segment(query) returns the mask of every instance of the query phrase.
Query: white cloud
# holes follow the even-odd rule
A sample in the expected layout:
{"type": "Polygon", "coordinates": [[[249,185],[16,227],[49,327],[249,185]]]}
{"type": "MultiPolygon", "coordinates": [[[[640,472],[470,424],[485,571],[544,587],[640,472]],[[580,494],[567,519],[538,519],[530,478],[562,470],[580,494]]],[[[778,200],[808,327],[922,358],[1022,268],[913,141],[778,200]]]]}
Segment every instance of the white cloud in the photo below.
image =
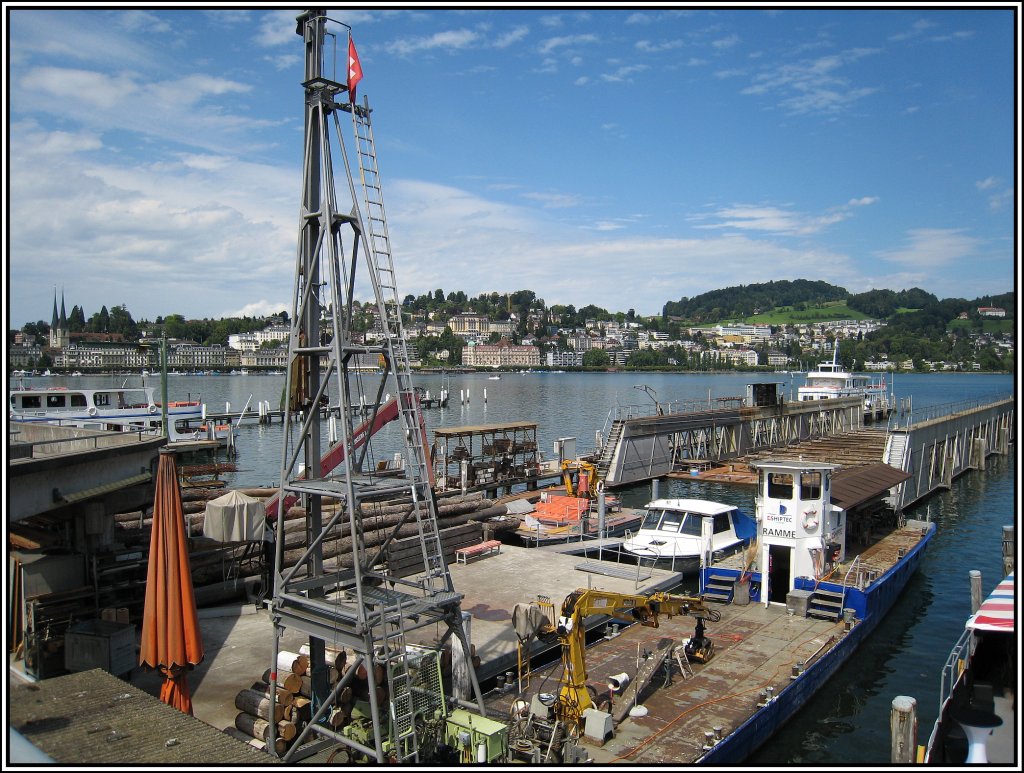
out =
{"type": "Polygon", "coordinates": [[[596,43],[598,40],[597,36],[592,34],[578,34],[580,35],[561,36],[547,39],[541,43],[539,50],[541,54],[548,54],[556,49],[571,46],[577,46],[583,44],[587,44],[596,43]]]}
{"type": "Polygon", "coordinates": [[[740,40],[739,36],[733,33],[732,35],[712,41],[711,45],[715,48],[721,50],[731,48],[738,44],[740,40]]]}
{"type": "Polygon", "coordinates": [[[53,98],[71,99],[85,107],[108,109],[131,99],[139,91],[133,77],[126,75],[111,76],[104,73],[92,71],[51,67],[40,67],[27,72],[21,84],[25,88],[53,98]]]}
{"type": "Polygon", "coordinates": [[[975,255],[980,246],[980,240],[965,234],[964,229],[948,228],[921,228],[908,230],[904,247],[877,252],[878,256],[884,259],[910,268],[927,269],[939,269],[958,261],[965,261],[975,255]]]}
{"type": "Polygon", "coordinates": [[[261,299],[247,304],[239,308],[225,309],[215,314],[213,318],[222,317],[264,317],[278,314],[282,311],[291,312],[291,299],[290,294],[282,294],[281,299],[271,300],[261,299]]]}
{"type": "Polygon", "coordinates": [[[992,188],[999,184],[998,178],[991,176],[983,180],[978,181],[975,183],[978,190],[987,190],[992,188]]]}
{"type": "Polygon", "coordinates": [[[493,45],[497,48],[505,48],[526,38],[529,33],[529,26],[521,25],[499,36],[495,41],[493,45]]]}
{"type": "Polygon", "coordinates": [[[429,36],[416,38],[407,38],[393,41],[385,46],[385,50],[399,56],[407,56],[418,52],[437,49],[456,50],[468,47],[477,42],[480,38],[479,33],[466,29],[439,32],[429,36]]]}
{"type": "Polygon", "coordinates": [[[635,47],[639,50],[648,53],[654,53],[681,48],[684,44],[683,40],[675,39],[656,43],[646,40],[640,40],[635,43],[635,47]]]}
{"type": "Polygon", "coordinates": [[[165,33],[171,31],[172,27],[165,21],[153,14],[143,10],[130,10],[117,13],[117,23],[123,28],[133,33],[143,31],[157,33],[165,33]]]}
{"type": "Polygon", "coordinates": [[[740,204],[722,208],[710,215],[693,218],[699,229],[735,229],[743,231],[759,231],[780,235],[806,235],[818,233],[828,226],[846,219],[849,215],[842,210],[820,215],[809,215],[774,206],[740,204]],[[703,224],[699,222],[714,217],[718,222],[703,224]]]}
{"type": "Polygon", "coordinates": [[[879,197],[867,196],[855,199],[850,199],[847,205],[853,207],[860,206],[865,206],[874,204],[879,201],[879,197]]]}
{"type": "Polygon", "coordinates": [[[876,49],[856,48],[837,54],[791,64],[782,64],[765,70],[755,76],[751,85],[741,90],[742,94],[760,96],[775,96],[779,101],[779,106],[788,112],[795,114],[820,113],[832,115],[843,112],[857,102],[878,91],[876,86],[853,86],[849,79],[839,75],[840,70],[864,57],[877,53],[876,49]]]}
{"type": "Polygon", "coordinates": [[[647,65],[638,64],[620,67],[614,73],[606,73],[601,75],[602,80],[609,82],[632,82],[631,76],[649,69],[647,65]]]}

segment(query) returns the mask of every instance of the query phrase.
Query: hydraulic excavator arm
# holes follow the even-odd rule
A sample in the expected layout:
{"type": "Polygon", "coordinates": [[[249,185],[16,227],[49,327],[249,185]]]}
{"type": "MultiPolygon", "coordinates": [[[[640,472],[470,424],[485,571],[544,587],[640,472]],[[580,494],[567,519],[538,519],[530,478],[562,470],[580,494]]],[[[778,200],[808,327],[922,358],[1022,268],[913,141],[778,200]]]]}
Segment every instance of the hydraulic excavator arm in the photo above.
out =
{"type": "Polygon", "coordinates": [[[682,596],[658,592],[647,596],[627,594],[597,589],[578,589],[565,598],[554,632],[561,646],[563,669],[559,694],[555,707],[556,718],[571,728],[582,730],[582,715],[589,708],[594,707],[594,697],[588,689],[585,658],[586,636],[584,621],[589,615],[600,614],[650,627],[658,627],[660,616],[688,615],[697,618],[697,638],[702,641],[708,660],[712,646],[703,636],[704,620],[718,621],[721,617],[718,611],[709,607],[701,596],[682,596]]]}
{"type": "Polygon", "coordinates": [[[563,483],[569,496],[592,499],[596,499],[598,488],[598,474],[596,466],[592,463],[579,460],[565,460],[562,464],[562,471],[563,483]]]}

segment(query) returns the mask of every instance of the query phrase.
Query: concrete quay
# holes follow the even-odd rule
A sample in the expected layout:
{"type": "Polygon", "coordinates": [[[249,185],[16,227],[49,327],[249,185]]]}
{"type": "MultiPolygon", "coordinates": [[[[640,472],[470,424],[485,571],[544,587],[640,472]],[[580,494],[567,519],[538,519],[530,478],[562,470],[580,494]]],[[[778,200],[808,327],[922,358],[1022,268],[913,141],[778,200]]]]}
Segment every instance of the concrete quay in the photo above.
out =
{"type": "MultiPolygon", "coordinates": [[[[639,584],[636,579],[592,574],[576,568],[584,559],[539,548],[524,548],[502,544],[500,553],[461,564],[452,564],[449,568],[456,591],[463,594],[462,610],[471,615],[469,634],[481,663],[477,676],[483,684],[508,670],[516,670],[517,640],[512,624],[512,611],[516,603],[535,601],[538,595],[547,596],[557,607],[570,592],[582,587],[599,587],[624,593],[644,593],[676,587],[680,575],[659,569],[639,584]]],[[[217,730],[233,726],[238,710],[233,703],[238,692],[260,679],[272,659],[274,628],[267,609],[248,603],[199,610],[205,658],[188,676],[195,719],[217,730]]],[[[126,682],[145,693],[158,698],[163,680],[157,672],[135,667],[126,682]]],[[[279,647],[296,652],[307,640],[299,631],[284,629],[279,647]]],[[[412,631],[407,638],[414,643],[432,644],[445,632],[427,627],[412,631]]],[[[25,686],[31,682],[20,661],[10,661],[10,684],[25,686]]],[[[74,748],[65,745],[60,763],[86,763],[92,758],[84,749],[77,756],[74,748]]],[[[238,764],[253,764],[252,749],[238,741],[238,764]]],[[[164,748],[160,739],[160,762],[174,763],[174,748],[164,748]]],[[[44,683],[77,682],[82,673],[50,678],[44,683]]],[[[148,733],[146,723],[136,723],[131,732],[140,737],[148,733]]],[[[153,722],[153,733],[166,735],[166,725],[153,722]]],[[[601,618],[589,618],[590,626],[603,625],[601,618]]],[[[191,759],[182,748],[180,760],[184,765],[191,759]]],[[[222,745],[217,741],[219,761],[224,762],[222,745]]],[[[196,736],[197,743],[209,743],[207,736],[196,736]]],[[[314,764],[321,760],[313,756],[304,762],[314,764]]],[[[18,716],[13,716],[10,725],[18,727],[18,716]]],[[[102,716],[94,716],[93,722],[105,722],[102,716]]],[[[33,723],[47,718],[33,715],[33,723]]],[[[94,709],[102,714],[105,709],[101,706],[94,709]]],[[[185,747],[190,743],[179,736],[185,747]]],[[[181,713],[165,706],[166,711],[181,713]]]]}

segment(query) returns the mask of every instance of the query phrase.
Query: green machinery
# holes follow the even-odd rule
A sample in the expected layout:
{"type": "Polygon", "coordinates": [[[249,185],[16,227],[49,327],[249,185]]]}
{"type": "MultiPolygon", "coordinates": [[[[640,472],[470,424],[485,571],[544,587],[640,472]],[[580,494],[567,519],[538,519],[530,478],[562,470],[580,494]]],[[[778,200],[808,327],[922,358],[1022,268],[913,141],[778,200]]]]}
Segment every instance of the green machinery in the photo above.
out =
{"type": "MultiPolygon", "coordinates": [[[[505,761],[508,753],[508,730],[507,725],[462,708],[448,709],[444,695],[440,654],[439,650],[407,644],[408,680],[387,678],[392,691],[386,704],[390,714],[388,721],[379,723],[388,728],[388,737],[382,744],[386,757],[396,760],[400,758],[400,749],[411,744],[411,736],[415,734],[415,744],[418,749],[420,762],[450,764],[505,761]]],[[[373,747],[374,725],[369,701],[358,700],[353,705],[350,721],[341,731],[344,736],[366,747],[373,747]]],[[[350,754],[350,761],[359,761],[355,755],[350,754]]]]}

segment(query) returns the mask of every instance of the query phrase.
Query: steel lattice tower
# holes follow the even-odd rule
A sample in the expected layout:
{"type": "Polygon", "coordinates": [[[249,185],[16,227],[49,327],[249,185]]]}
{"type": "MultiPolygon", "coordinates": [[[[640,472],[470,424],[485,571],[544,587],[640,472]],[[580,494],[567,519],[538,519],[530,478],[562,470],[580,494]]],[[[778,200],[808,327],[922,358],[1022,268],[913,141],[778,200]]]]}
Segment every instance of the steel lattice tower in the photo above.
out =
{"type": "MultiPolygon", "coordinates": [[[[440,541],[425,430],[412,382],[367,99],[359,106],[349,99],[348,86],[324,76],[324,51],[328,20],[323,10],[300,14],[296,27],[305,44],[305,120],[303,176],[287,373],[288,394],[277,510],[273,600],[269,606],[275,628],[271,694],[276,694],[276,667],[283,629],[292,628],[309,635],[314,717],[285,759],[340,743],[377,761],[419,761],[418,710],[404,636],[412,629],[444,622],[442,646],[454,633],[468,655],[470,648],[462,621],[461,595],[455,592],[440,541]],[[374,734],[372,747],[332,730],[323,720],[360,664],[366,666],[374,734]],[[389,421],[396,421],[404,446],[404,469],[400,477],[376,477],[372,449],[374,431],[389,421]],[[384,562],[389,544],[412,531],[419,539],[423,570],[414,576],[396,576],[384,562]],[[305,540],[299,562],[285,568],[285,514],[292,503],[305,507],[305,540]],[[329,646],[355,651],[357,661],[333,687],[326,677],[325,652],[329,646]],[[358,298],[373,298],[380,334],[372,344],[355,332],[358,298]],[[373,526],[375,506],[396,500],[407,505],[398,523],[381,530],[373,526]],[[337,415],[337,440],[323,446],[321,418],[324,407],[337,415]],[[351,149],[345,144],[341,115],[351,124],[351,149]],[[334,547],[351,542],[350,560],[339,557],[334,547]],[[372,377],[363,372],[367,358],[381,371],[372,377]],[[388,687],[388,700],[381,706],[376,687],[388,687]],[[375,684],[375,671],[384,674],[387,684],[375,684]],[[305,744],[311,734],[321,737],[317,744],[305,744]],[[342,170],[335,176],[335,149],[342,170]]],[[[470,663],[470,680],[480,712],[485,712],[479,684],[470,663]]]]}

